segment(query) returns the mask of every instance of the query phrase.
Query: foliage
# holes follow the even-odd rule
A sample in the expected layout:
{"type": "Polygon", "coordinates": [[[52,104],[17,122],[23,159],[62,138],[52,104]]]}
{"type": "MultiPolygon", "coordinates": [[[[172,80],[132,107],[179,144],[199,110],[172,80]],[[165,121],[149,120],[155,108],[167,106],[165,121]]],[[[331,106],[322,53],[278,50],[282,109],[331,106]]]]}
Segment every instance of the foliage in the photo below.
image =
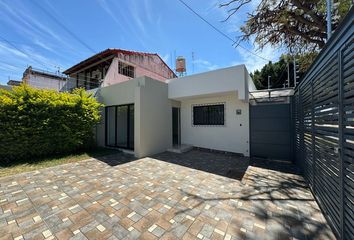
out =
{"type": "MultiPolygon", "coordinates": [[[[289,55],[282,55],[279,60],[279,61],[274,63],[270,62],[264,66],[263,66],[261,70],[255,70],[251,75],[255,84],[257,89],[266,89],[268,86],[268,76],[272,77],[270,83],[271,88],[281,88],[285,86],[288,87],[294,87],[293,61],[293,57],[289,55]],[[288,73],[288,69],[287,62],[289,62],[289,78],[290,86],[287,85],[288,73]]],[[[316,53],[306,53],[308,54],[296,55],[297,77],[301,78],[305,73],[314,60],[317,55],[316,53]]]]}
{"type": "Polygon", "coordinates": [[[100,114],[99,109],[101,105],[93,98],[82,89],[77,89],[70,93],[61,93],[51,90],[45,90],[35,89],[26,85],[22,85],[18,87],[14,87],[12,91],[0,90],[0,159],[5,160],[21,159],[25,158],[27,159],[74,151],[88,146],[93,144],[93,128],[100,118],[100,114]]]}
{"type": "MultiPolygon", "coordinates": [[[[326,0],[261,0],[257,6],[256,10],[248,14],[248,18],[246,22],[241,28],[242,35],[238,40],[247,40],[254,39],[257,44],[262,48],[268,44],[278,47],[284,47],[287,49],[291,49],[293,53],[300,53],[317,51],[323,47],[326,41],[327,36],[326,29],[326,0]]],[[[348,12],[352,4],[352,0],[334,0],[332,15],[332,30],[335,30],[340,22],[348,12]]],[[[235,14],[244,6],[255,0],[228,0],[227,2],[220,5],[220,7],[225,7],[228,11],[228,19],[235,14]]]]}

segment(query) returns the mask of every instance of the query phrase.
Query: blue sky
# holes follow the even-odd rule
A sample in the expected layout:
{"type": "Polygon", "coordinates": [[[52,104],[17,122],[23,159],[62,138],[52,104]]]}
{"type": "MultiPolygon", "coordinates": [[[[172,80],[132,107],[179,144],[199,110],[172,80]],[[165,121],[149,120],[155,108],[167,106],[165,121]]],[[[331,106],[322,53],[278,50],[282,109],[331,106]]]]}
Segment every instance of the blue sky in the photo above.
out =
{"type": "MultiPolygon", "coordinates": [[[[264,65],[267,61],[257,57],[240,48],[234,48],[231,43],[192,13],[177,0],[62,0],[58,1],[50,0],[0,0],[0,83],[5,84],[9,78],[14,79],[21,79],[23,72],[28,65],[50,71],[63,70],[88,57],[107,48],[116,48],[157,53],[171,66],[173,61],[174,55],[187,57],[187,73],[191,74],[243,63],[252,71],[264,65]],[[45,14],[36,4],[41,6],[75,35],[91,49],[86,47],[50,17],[45,14]],[[194,62],[192,58],[192,52],[194,52],[194,62]]],[[[185,0],[192,8],[221,30],[232,37],[239,35],[239,28],[246,19],[246,12],[252,10],[256,3],[249,4],[227,22],[222,22],[226,15],[226,10],[218,7],[220,0],[185,0]]],[[[268,59],[277,60],[280,53],[271,47],[267,47],[257,53],[268,59]]],[[[247,48],[254,51],[254,47],[249,43],[241,43],[247,48]]]]}

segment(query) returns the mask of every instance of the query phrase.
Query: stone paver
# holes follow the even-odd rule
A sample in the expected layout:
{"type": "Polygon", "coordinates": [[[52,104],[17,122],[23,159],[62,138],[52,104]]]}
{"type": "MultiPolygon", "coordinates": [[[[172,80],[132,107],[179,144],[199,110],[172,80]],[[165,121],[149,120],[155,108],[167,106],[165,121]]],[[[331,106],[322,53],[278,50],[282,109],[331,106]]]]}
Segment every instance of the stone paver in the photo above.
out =
{"type": "Polygon", "coordinates": [[[335,239],[311,193],[302,179],[292,167],[281,169],[271,170],[272,163],[256,162],[249,165],[249,159],[229,154],[213,153],[196,150],[184,154],[164,153],[148,158],[138,159],[122,154],[87,160],[0,179],[0,239],[158,239],[260,239],[299,239],[335,239]]]}

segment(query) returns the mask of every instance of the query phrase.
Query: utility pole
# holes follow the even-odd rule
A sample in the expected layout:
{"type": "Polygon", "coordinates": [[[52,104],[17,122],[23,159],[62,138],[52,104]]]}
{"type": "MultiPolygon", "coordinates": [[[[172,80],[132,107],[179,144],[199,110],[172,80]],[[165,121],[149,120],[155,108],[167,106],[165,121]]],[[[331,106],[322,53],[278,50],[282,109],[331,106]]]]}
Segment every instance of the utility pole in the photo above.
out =
{"type": "MultiPolygon", "coordinates": [[[[287,87],[290,87],[290,78],[289,63],[289,59],[287,56],[287,87]]],[[[284,87],[285,89],[285,84],[284,87]]]]}
{"type": "Polygon", "coordinates": [[[332,0],[327,0],[327,19],[326,17],[327,24],[327,42],[331,36],[332,32],[331,20],[332,4],[332,0]]]}
{"type": "Polygon", "coordinates": [[[293,65],[294,79],[294,87],[296,87],[296,81],[297,83],[296,79],[297,81],[296,70],[296,57],[294,54],[293,61],[293,65]]]}
{"type": "Polygon", "coordinates": [[[268,91],[270,88],[270,82],[271,76],[268,76],[268,91]]]}

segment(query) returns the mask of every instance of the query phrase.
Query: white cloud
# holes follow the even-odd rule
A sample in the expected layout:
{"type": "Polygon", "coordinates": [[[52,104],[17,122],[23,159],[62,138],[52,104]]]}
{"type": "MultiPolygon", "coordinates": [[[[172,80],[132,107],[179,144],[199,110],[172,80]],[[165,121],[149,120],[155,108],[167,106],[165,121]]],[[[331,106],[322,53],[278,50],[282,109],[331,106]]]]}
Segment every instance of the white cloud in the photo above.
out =
{"type": "Polygon", "coordinates": [[[138,41],[145,50],[149,49],[148,45],[147,45],[146,41],[149,36],[145,28],[146,19],[153,18],[148,14],[152,14],[146,9],[150,8],[146,2],[143,9],[133,1],[129,1],[129,6],[124,6],[120,2],[116,1],[101,0],[97,0],[100,7],[111,17],[121,30],[122,35],[128,36],[138,41]],[[142,14],[147,14],[147,18],[142,14]]]}
{"type": "Polygon", "coordinates": [[[197,68],[205,70],[205,69],[210,71],[213,70],[217,69],[219,66],[215,64],[213,64],[210,62],[206,60],[201,59],[197,59],[193,61],[193,62],[197,68]]]}
{"type": "Polygon", "coordinates": [[[28,55],[27,55],[20,51],[6,44],[0,42],[0,51],[1,55],[10,55],[12,54],[18,57],[25,58],[29,59],[28,58],[28,55]]]}
{"type": "Polygon", "coordinates": [[[267,46],[262,49],[262,51],[255,51],[255,49],[250,49],[250,50],[258,55],[263,57],[263,59],[239,47],[238,46],[237,50],[241,57],[241,59],[236,60],[231,63],[231,65],[234,65],[245,64],[249,72],[252,72],[256,70],[256,69],[260,70],[263,66],[269,62],[269,61],[265,59],[268,59],[274,62],[278,61],[281,54],[281,53],[278,49],[274,48],[271,46],[267,46]]]}

